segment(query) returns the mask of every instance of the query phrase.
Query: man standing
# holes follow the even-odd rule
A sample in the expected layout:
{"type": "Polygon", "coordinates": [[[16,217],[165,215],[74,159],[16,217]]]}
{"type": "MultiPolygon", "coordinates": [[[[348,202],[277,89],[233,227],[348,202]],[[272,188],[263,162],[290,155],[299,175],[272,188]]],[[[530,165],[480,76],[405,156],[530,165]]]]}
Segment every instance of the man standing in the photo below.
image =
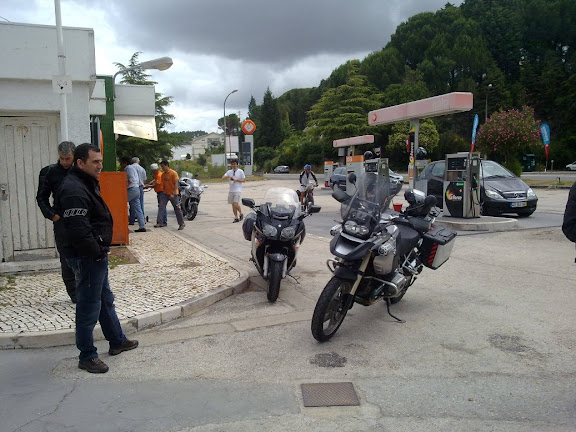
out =
{"type": "Polygon", "coordinates": [[[130,207],[130,213],[134,212],[135,217],[138,222],[139,228],[134,231],[137,232],[146,232],[144,215],[141,206],[140,198],[139,177],[135,166],[130,163],[130,158],[124,155],[120,160],[120,165],[126,172],[127,177],[128,199],[130,207]]]}
{"type": "Polygon", "coordinates": [[[232,205],[232,209],[234,216],[233,224],[243,220],[243,214],[240,205],[240,200],[242,189],[242,183],[245,182],[245,175],[242,169],[238,168],[238,160],[231,160],[231,169],[224,174],[222,178],[229,178],[229,186],[228,203],[232,205]]]}
{"type": "MultiPolygon", "coordinates": [[[[134,157],[131,159],[131,163],[134,167],[138,175],[139,182],[140,198],[140,208],[141,206],[143,216],[146,218],[145,214],[144,199],[144,187],[146,183],[146,179],[147,175],[146,171],[140,164],[140,160],[138,157],[134,157]]],[[[132,224],[135,222],[135,215],[130,214],[129,222],[132,224]]]]}
{"type": "Polygon", "coordinates": [[[170,169],[168,161],[164,160],[160,164],[163,172],[162,177],[162,183],[163,193],[160,198],[159,211],[157,218],[157,223],[155,227],[167,226],[159,223],[159,221],[163,221],[166,216],[166,209],[168,201],[170,201],[174,209],[179,226],[178,230],[184,230],[185,225],[180,205],[179,198],[178,182],[179,177],[175,170],[170,169]]]}
{"type": "Polygon", "coordinates": [[[63,141],[58,146],[59,161],[55,164],[49,165],[43,168],[39,174],[39,178],[38,189],[36,199],[39,207],[45,218],[51,220],[53,224],[56,247],[58,251],[61,265],[61,272],[63,281],[72,303],[76,303],[76,293],[74,273],[67,263],[61,252],[60,245],[62,238],[62,224],[61,217],[50,203],[50,196],[55,194],[61,182],[68,172],[73,163],[75,144],[69,141],[63,141]]]}
{"type": "Polygon", "coordinates": [[[158,164],[154,163],[150,165],[153,176],[153,180],[145,186],[146,189],[150,188],[154,188],[154,190],[157,194],[158,208],[157,219],[155,227],[158,225],[163,227],[167,226],[167,213],[165,212],[162,220],[158,219],[159,213],[161,197],[163,194],[162,171],[159,170],[158,164]]]}
{"type": "Polygon", "coordinates": [[[97,350],[94,345],[93,332],[95,325],[99,321],[104,335],[110,344],[109,355],[115,355],[138,347],[138,341],[127,339],[123,332],[114,307],[114,296],[109,286],[108,275],[108,252],[112,240],[113,226],[112,216],[100,193],[99,177],[102,170],[102,157],[99,147],[89,143],[83,143],[76,148],[74,154],[74,165],[61,183],[55,197],[55,208],[62,214],[63,228],[62,252],[75,275],[76,281],[76,345],[80,351],[78,367],[92,373],[104,373],[108,371],[108,366],[98,358],[97,350]]]}

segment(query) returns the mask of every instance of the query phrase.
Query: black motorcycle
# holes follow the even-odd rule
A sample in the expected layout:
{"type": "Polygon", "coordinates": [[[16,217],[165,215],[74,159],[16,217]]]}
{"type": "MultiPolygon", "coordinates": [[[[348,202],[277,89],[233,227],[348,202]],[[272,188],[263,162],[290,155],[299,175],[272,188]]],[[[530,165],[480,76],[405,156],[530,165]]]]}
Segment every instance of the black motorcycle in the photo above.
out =
{"type": "Polygon", "coordinates": [[[200,198],[205,186],[197,179],[198,175],[197,174],[193,176],[189,173],[183,171],[183,176],[179,181],[179,185],[180,203],[183,214],[186,219],[190,221],[196,217],[198,210],[198,206],[200,202],[200,198]]]}
{"type": "Polygon", "coordinates": [[[334,335],[342,323],[349,309],[356,303],[367,306],[383,299],[386,303],[388,313],[398,321],[403,322],[390,313],[390,305],[399,302],[425,266],[436,270],[449,259],[457,233],[445,228],[437,227],[433,223],[439,213],[434,196],[428,196],[417,190],[407,190],[404,195],[409,205],[404,211],[397,213],[387,209],[392,198],[389,192],[390,184],[388,178],[375,172],[368,172],[356,179],[351,179],[355,188],[352,197],[337,187],[332,196],[342,204],[341,211],[342,223],[332,228],[331,252],[335,257],[327,262],[333,276],[322,291],[314,310],[311,326],[313,337],[319,341],[327,341],[334,335]]]}
{"type": "Polygon", "coordinates": [[[312,205],[303,211],[299,203],[298,197],[295,190],[280,187],[268,189],[261,205],[256,205],[254,200],[250,198],[242,198],[242,204],[255,211],[246,216],[242,226],[245,239],[252,242],[251,258],[261,276],[268,281],[267,299],[271,302],[275,302],[278,298],[281,280],[286,277],[296,264],[297,252],[305,236],[305,227],[303,219],[312,214],[320,211],[322,207],[312,205]]]}

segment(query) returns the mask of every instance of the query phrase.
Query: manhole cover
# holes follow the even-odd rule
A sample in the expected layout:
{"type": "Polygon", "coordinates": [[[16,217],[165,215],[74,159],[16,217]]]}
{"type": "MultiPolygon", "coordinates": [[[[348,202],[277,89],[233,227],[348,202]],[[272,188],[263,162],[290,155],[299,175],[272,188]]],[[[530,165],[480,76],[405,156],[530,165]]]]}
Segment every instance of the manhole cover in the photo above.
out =
{"type": "Polygon", "coordinates": [[[338,383],[313,383],[301,384],[301,387],[303,398],[304,407],[346,406],[359,406],[360,404],[358,397],[351,382],[342,382],[338,383]]]}

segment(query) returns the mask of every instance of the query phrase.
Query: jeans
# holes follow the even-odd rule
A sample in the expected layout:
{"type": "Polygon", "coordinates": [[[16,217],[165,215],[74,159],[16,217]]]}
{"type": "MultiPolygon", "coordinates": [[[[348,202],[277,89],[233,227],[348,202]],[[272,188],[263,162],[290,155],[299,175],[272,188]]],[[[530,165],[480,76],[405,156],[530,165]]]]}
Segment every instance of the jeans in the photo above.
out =
{"type": "Polygon", "coordinates": [[[158,211],[156,223],[159,224],[167,225],[167,213],[168,212],[164,211],[164,215],[162,220],[160,220],[158,216],[160,216],[160,208],[161,198],[163,194],[164,196],[163,192],[157,192],[158,207],[158,211]]]}
{"type": "MultiPolygon", "coordinates": [[[[144,205],[144,190],[143,186],[139,186],[140,192],[140,208],[142,209],[142,213],[145,218],[144,205]]],[[[134,224],[136,217],[135,209],[131,206],[130,205],[129,214],[129,222],[130,224],[134,224]]]]}
{"type": "Polygon", "coordinates": [[[128,189],[128,201],[130,205],[130,211],[134,211],[135,216],[138,222],[139,228],[145,228],[145,222],[144,215],[142,209],[140,205],[140,192],[139,188],[133,187],[128,189]]]}
{"type": "Polygon", "coordinates": [[[157,220],[163,220],[166,216],[166,208],[168,201],[170,201],[174,209],[179,226],[184,225],[184,221],[182,212],[180,207],[179,196],[174,194],[172,198],[164,192],[160,198],[159,205],[159,210],[157,220]]]}
{"type": "Polygon", "coordinates": [[[67,262],[74,272],[76,279],[76,346],[80,350],[79,361],[85,361],[98,357],[97,350],[94,344],[93,331],[97,322],[99,321],[104,335],[109,342],[111,346],[119,346],[127,340],[123,332],[114,307],[114,296],[109,286],[108,275],[108,258],[106,256],[99,260],[87,257],[68,257],[67,262]]]}

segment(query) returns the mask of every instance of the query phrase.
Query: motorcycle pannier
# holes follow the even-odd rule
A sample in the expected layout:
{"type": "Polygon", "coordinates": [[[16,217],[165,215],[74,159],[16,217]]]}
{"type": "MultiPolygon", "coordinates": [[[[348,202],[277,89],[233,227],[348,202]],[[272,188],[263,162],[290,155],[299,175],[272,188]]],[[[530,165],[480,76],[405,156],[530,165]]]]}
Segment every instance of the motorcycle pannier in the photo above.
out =
{"type": "Polygon", "coordinates": [[[244,238],[249,241],[251,240],[252,231],[256,220],[256,214],[254,213],[249,213],[245,218],[242,227],[244,238]]]}
{"type": "Polygon", "coordinates": [[[421,258],[424,265],[430,268],[435,269],[439,268],[444,263],[448,260],[451,254],[455,239],[457,234],[455,232],[443,227],[434,226],[433,229],[424,234],[424,237],[421,249],[421,258]]]}

